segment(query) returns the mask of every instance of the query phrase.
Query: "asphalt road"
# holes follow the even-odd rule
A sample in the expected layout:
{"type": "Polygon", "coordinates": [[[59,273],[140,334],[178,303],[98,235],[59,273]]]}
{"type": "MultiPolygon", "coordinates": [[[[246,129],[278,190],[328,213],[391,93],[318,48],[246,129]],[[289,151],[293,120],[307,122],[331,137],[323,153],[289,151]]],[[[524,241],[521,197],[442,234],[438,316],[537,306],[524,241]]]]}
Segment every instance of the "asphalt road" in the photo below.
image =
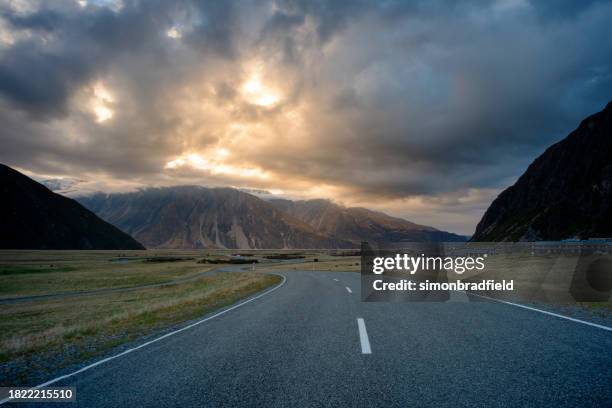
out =
{"type": "Polygon", "coordinates": [[[292,272],[283,273],[287,280],[282,287],[203,323],[53,384],[76,387],[78,407],[223,407],[227,406],[288,407],[356,406],[365,407],[388,406],[404,407],[415,406],[501,406],[612,407],[612,332],[508,305],[470,297],[470,302],[436,303],[360,303],[360,278],[358,273],[292,272]],[[367,335],[359,331],[358,318],[362,319],[367,335]]]}

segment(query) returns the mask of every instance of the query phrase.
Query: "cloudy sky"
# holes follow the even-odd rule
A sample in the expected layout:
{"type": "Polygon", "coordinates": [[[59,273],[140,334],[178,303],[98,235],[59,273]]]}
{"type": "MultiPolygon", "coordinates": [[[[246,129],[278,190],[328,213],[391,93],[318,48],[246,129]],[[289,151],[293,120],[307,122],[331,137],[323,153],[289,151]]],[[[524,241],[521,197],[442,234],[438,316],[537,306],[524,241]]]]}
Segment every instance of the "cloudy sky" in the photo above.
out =
{"type": "Polygon", "coordinates": [[[124,191],[144,186],[193,184],[261,189],[291,197],[327,197],[348,205],[363,205],[455,232],[469,234],[492,199],[515,180],[547,146],[565,136],[586,116],[602,109],[612,96],[612,1],[351,1],[196,1],[65,0],[43,1],[0,0],[0,161],[39,177],[78,179],[82,190],[124,191]]]}

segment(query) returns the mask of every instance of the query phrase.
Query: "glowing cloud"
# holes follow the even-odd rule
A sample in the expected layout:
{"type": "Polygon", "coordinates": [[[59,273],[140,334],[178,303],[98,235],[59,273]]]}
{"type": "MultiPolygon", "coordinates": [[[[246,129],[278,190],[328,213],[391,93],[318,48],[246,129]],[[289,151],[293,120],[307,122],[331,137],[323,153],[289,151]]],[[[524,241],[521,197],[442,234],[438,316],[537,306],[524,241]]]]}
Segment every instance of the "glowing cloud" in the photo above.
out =
{"type": "Polygon", "coordinates": [[[243,95],[248,102],[260,106],[267,107],[271,107],[279,102],[279,96],[263,84],[258,74],[252,74],[249,78],[242,86],[242,91],[243,95]]]}
{"type": "Polygon", "coordinates": [[[114,113],[112,110],[102,105],[94,105],[93,108],[94,113],[96,117],[96,122],[99,123],[105,122],[113,117],[114,113]]]}
{"type": "Polygon", "coordinates": [[[164,167],[167,169],[176,169],[184,167],[189,167],[207,172],[213,175],[226,175],[249,179],[253,178],[260,179],[267,179],[271,176],[261,168],[237,166],[228,164],[222,162],[223,158],[229,155],[226,149],[218,148],[215,149],[216,157],[213,153],[214,160],[210,160],[203,158],[199,153],[186,153],[175,159],[166,163],[164,167]]]}
{"type": "Polygon", "coordinates": [[[93,91],[93,96],[90,102],[91,108],[94,115],[97,123],[102,123],[110,119],[114,116],[114,112],[108,105],[114,103],[114,98],[110,92],[106,88],[102,83],[99,83],[94,86],[93,91]]]}
{"type": "Polygon", "coordinates": [[[166,35],[171,38],[176,39],[180,39],[182,36],[181,32],[175,27],[173,27],[168,30],[167,29],[166,35]]]}

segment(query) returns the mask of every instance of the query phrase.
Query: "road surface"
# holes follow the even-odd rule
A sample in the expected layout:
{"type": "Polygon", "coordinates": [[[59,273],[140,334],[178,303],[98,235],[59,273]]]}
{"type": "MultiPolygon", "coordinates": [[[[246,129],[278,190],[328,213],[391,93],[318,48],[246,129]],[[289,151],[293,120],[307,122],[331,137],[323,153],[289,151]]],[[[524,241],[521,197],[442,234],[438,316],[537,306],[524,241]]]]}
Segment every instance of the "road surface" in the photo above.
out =
{"type": "Polygon", "coordinates": [[[53,384],[75,387],[79,407],[229,407],[238,406],[285,407],[358,406],[362,407],[491,406],[523,407],[530,406],[575,407],[612,406],[612,332],[508,305],[470,297],[471,302],[433,303],[360,303],[360,277],[358,273],[288,272],[279,272],[287,278],[283,286],[252,301],[195,326],[53,384]]]}

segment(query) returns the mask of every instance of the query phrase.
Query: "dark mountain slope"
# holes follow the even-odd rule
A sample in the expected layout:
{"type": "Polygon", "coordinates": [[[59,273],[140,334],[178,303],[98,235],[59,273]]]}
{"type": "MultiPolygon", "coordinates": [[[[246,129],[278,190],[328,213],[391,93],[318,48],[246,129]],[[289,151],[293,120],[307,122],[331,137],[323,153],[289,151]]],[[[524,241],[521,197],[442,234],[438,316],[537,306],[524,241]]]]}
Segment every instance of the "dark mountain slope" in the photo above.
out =
{"type": "Polygon", "coordinates": [[[532,163],[515,184],[504,191],[494,200],[479,223],[472,239],[475,241],[560,240],[568,238],[612,237],[612,101],[604,110],[583,120],[577,129],[570,133],[566,138],[550,147],[532,163]]]}
{"type": "Polygon", "coordinates": [[[0,211],[2,218],[0,225],[0,248],[7,249],[144,249],[138,242],[112,225],[102,220],[74,200],[54,193],[42,185],[13,169],[0,163],[0,211]]]}

